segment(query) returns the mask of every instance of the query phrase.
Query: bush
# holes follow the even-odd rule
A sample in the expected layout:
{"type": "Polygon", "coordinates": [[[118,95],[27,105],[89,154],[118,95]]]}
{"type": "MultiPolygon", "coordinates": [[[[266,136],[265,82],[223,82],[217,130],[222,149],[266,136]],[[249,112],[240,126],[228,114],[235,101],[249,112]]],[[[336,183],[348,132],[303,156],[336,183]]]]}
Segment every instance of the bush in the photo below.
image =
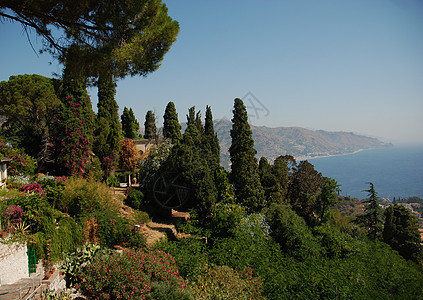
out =
{"type": "Polygon", "coordinates": [[[140,249],[126,251],[122,254],[102,255],[97,256],[93,259],[92,263],[87,265],[81,278],[79,287],[82,293],[90,299],[145,299],[151,295],[152,285],[155,281],[165,283],[171,290],[180,290],[184,288],[186,284],[184,280],[180,277],[174,258],[167,253],[157,250],[146,252],[140,249]]]}
{"type": "Polygon", "coordinates": [[[8,188],[11,189],[18,189],[22,186],[28,184],[32,183],[31,182],[30,178],[28,176],[20,175],[16,175],[14,176],[8,176],[7,185],[8,188]]]}
{"type": "Polygon", "coordinates": [[[29,183],[31,184],[26,184],[19,187],[19,190],[24,192],[28,194],[34,193],[39,194],[43,196],[45,196],[45,192],[44,191],[39,183],[29,183]]]}
{"type": "Polygon", "coordinates": [[[253,269],[245,267],[243,271],[239,272],[227,266],[220,266],[212,265],[203,269],[195,284],[189,285],[194,292],[195,299],[264,299],[261,294],[261,281],[259,278],[253,277],[253,269]]]}
{"type": "Polygon", "coordinates": [[[56,177],[44,176],[36,179],[36,182],[38,182],[45,193],[46,196],[48,201],[52,206],[54,209],[56,206],[56,202],[60,200],[62,196],[65,186],[66,178],[56,177]]]}
{"type": "Polygon", "coordinates": [[[64,252],[71,251],[81,244],[83,241],[82,227],[71,217],[65,217],[63,213],[51,207],[46,198],[38,194],[24,195],[0,202],[0,207],[11,205],[18,207],[22,210],[21,219],[21,224],[27,224],[29,227],[25,237],[36,249],[37,258],[47,260],[51,263],[61,259],[64,252]]]}
{"type": "Polygon", "coordinates": [[[146,224],[146,223],[150,222],[150,218],[147,212],[135,210],[134,213],[134,220],[136,224],[146,224]]]}
{"type": "Polygon", "coordinates": [[[186,238],[176,242],[169,242],[156,245],[157,248],[167,252],[174,256],[178,266],[180,273],[184,278],[193,279],[197,277],[208,262],[208,260],[205,242],[194,238],[186,238]]]}
{"type": "Polygon", "coordinates": [[[134,230],[130,230],[134,227],[130,222],[130,221],[120,216],[116,211],[102,210],[98,210],[88,216],[89,217],[93,217],[97,220],[98,226],[98,234],[100,241],[101,246],[106,247],[112,247],[115,245],[122,244],[133,247],[145,247],[146,245],[145,238],[134,230]]]}
{"type": "Polygon", "coordinates": [[[312,234],[304,219],[294,212],[289,204],[272,204],[266,212],[266,218],[271,230],[271,236],[276,242],[280,244],[283,250],[298,259],[303,260],[314,256],[319,255],[320,248],[316,238],[312,234]]]}
{"type": "Polygon", "coordinates": [[[103,180],[104,176],[104,171],[102,170],[101,163],[98,157],[97,156],[93,156],[95,157],[92,157],[88,165],[85,169],[85,172],[84,177],[87,178],[99,181],[103,180]]]}
{"type": "Polygon", "coordinates": [[[36,160],[32,157],[26,154],[23,149],[17,149],[10,146],[5,143],[3,139],[0,139],[0,158],[9,158],[13,160],[9,163],[8,170],[9,175],[30,175],[34,174],[36,167],[36,160]]]}
{"type": "Polygon", "coordinates": [[[245,208],[237,204],[230,204],[218,203],[213,209],[212,213],[213,217],[209,225],[212,233],[212,237],[227,237],[234,236],[238,229],[241,221],[245,217],[246,213],[245,208]]]}
{"type": "Polygon", "coordinates": [[[78,248],[73,252],[65,256],[64,262],[62,266],[62,270],[66,277],[66,285],[69,287],[74,287],[74,285],[78,283],[80,279],[83,274],[83,270],[86,265],[90,263],[94,259],[95,255],[101,252],[104,254],[110,254],[110,252],[104,252],[104,250],[100,250],[100,246],[93,244],[84,244],[82,248],[78,248]]]}
{"type": "Polygon", "coordinates": [[[131,190],[127,196],[124,201],[124,204],[129,206],[135,209],[140,209],[143,201],[144,195],[142,192],[136,189],[131,189],[131,190]]]}
{"type": "Polygon", "coordinates": [[[62,211],[67,212],[72,216],[79,216],[87,215],[95,211],[102,210],[113,211],[117,211],[118,207],[111,194],[108,187],[104,184],[93,180],[89,181],[81,178],[70,178],[65,184],[61,199],[57,204],[57,208],[62,211]]]}
{"type": "Polygon", "coordinates": [[[120,185],[118,178],[114,176],[110,176],[112,177],[107,178],[106,182],[109,187],[119,187],[120,185]]]}

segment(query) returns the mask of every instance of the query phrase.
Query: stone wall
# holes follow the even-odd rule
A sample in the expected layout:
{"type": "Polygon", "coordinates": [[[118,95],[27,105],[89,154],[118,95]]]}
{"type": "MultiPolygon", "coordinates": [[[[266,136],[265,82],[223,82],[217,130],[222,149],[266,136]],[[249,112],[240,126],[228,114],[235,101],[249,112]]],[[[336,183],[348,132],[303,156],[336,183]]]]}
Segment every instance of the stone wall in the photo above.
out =
{"type": "Polygon", "coordinates": [[[27,250],[27,246],[18,243],[6,244],[0,243],[0,285],[9,284],[13,283],[17,281],[22,278],[29,278],[28,261],[27,250]]]}

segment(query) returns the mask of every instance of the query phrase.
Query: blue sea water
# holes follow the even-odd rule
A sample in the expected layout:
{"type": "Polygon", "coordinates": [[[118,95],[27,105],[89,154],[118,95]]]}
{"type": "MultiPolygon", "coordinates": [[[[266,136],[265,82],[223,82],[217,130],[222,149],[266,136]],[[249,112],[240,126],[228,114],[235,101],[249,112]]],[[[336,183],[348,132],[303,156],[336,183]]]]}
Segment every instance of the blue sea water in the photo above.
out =
{"type": "Polygon", "coordinates": [[[392,199],[400,197],[403,198],[413,196],[417,196],[423,199],[423,146],[394,146],[396,147],[363,151],[353,154],[338,156],[315,158],[309,160],[323,176],[334,178],[341,186],[341,195],[351,196],[360,199],[366,198],[368,193],[362,191],[369,188],[368,182],[372,182],[374,185],[379,197],[392,199]]]}

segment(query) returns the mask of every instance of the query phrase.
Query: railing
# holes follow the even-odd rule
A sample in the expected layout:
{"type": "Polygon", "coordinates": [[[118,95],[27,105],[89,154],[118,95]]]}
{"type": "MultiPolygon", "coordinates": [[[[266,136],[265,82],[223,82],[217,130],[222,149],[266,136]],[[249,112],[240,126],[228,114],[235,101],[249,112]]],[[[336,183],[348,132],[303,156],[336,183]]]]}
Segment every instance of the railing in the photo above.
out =
{"type": "Polygon", "coordinates": [[[39,282],[35,283],[35,278],[31,278],[31,279],[24,287],[20,288],[19,289],[19,299],[21,300],[21,299],[25,300],[32,299],[32,298],[41,288],[43,284],[42,283],[42,278],[41,273],[38,277],[37,275],[38,281],[39,282]],[[28,292],[32,290],[32,292],[27,296],[23,298],[21,296],[21,290],[29,284],[30,283],[32,283],[32,287],[31,288],[28,292]]]}
{"type": "Polygon", "coordinates": [[[43,284],[42,281],[42,276],[37,274],[36,277],[33,277],[29,279],[27,283],[26,283],[21,287],[20,287],[15,290],[4,293],[3,292],[1,296],[5,296],[9,295],[10,296],[18,294],[19,296],[20,297],[16,299],[23,300],[27,300],[32,299],[32,298],[41,288],[43,284]]]}

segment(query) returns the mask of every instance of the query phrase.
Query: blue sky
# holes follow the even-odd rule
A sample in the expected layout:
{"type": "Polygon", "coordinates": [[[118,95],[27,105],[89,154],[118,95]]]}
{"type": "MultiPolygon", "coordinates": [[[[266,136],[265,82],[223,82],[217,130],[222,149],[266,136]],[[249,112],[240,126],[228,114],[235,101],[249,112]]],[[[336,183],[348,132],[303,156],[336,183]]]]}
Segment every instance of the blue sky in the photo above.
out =
{"type": "MultiPolygon", "coordinates": [[[[160,69],[146,78],[138,77],[119,80],[116,97],[121,111],[125,107],[132,107],[139,122],[143,124],[147,110],[155,110],[160,127],[165,106],[170,100],[175,102],[180,121],[184,121],[188,108],[194,105],[204,112],[206,104],[212,106],[214,117],[231,119],[232,99],[250,94],[244,100],[247,106],[262,110],[249,109],[251,124],[273,127],[282,126],[295,126],[333,131],[349,131],[382,138],[391,142],[423,142],[423,1],[401,0],[369,0],[340,1],[336,0],[258,1],[241,0],[223,1],[168,0],[169,15],[180,23],[180,33],[176,42],[166,56],[160,69]]],[[[47,53],[37,56],[31,48],[20,25],[4,21],[0,26],[0,80],[6,80],[12,75],[37,73],[46,76],[61,72],[61,68],[47,53]]],[[[32,35],[31,41],[37,50],[40,46],[39,38],[32,35]]],[[[90,90],[94,109],[97,104],[95,88],[90,90]]]]}

